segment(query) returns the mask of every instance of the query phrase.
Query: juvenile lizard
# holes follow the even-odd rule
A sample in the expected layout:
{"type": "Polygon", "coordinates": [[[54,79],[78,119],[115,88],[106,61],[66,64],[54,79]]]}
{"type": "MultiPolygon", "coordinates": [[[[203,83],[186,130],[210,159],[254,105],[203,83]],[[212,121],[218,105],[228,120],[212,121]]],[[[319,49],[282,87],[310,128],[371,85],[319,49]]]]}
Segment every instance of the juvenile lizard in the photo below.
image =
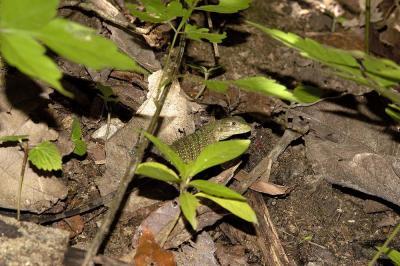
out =
{"type": "MultiPolygon", "coordinates": [[[[197,157],[205,147],[218,141],[223,140],[235,135],[249,132],[251,128],[242,117],[232,117],[215,121],[203,126],[193,133],[185,136],[173,142],[170,146],[186,163],[195,160],[197,157]]],[[[103,197],[96,199],[90,203],[80,207],[59,214],[42,216],[37,219],[29,219],[30,221],[40,223],[46,223],[62,219],[83,213],[104,205],[112,200],[112,199],[116,192],[111,192],[103,197]]]]}

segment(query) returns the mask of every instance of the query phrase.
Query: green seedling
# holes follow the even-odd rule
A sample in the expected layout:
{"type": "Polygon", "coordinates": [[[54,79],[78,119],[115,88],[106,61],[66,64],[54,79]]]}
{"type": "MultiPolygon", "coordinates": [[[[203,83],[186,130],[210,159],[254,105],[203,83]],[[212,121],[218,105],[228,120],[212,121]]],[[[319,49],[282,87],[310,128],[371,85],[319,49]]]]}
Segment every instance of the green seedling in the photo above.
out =
{"type": "Polygon", "coordinates": [[[175,168],[177,172],[162,164],[155,162],[149,162],[141,163],[136,170],[136,174],[138,174],[169,183],[177,184],[179,187],[179,201],[181,210],[184,216],[193,228],[197,229],[196,209],[199,205],[199,199],[205,198],[214,202],[227,210],[233,214],[249,222],[257,223],[256,215],[244,197],[238,193],[222,185],[208,181],[199,179],[194,179],[198,174],[211,167],[221,164],[237,157],[246,151],[250,143],[250,140],[235,140],[221,141],[207,146],[194,161],[186,162],[169,146],[150,134],[145,133],[145,135],[160,151],[164,156],[175,168]]]}
{"type": "Polygon", "coordinates": [[[97,88],[101,94],[98,96],[103,100],[104,106],[107,112],[107,127],[106,131],[105,140],[107,140],[109,135],[110,127],[111,123],[112,105],[119,102],[118,98],[117,97],[110,86],[106,86],[99,84],[98,83],[97,88]]]}
{"type": "MultiPolygon", "coordinates": [[[[205,66],[200,65],[186,64],[191,68],[196,70],[203,74],[204,79],[204,83],[209,80],[210,77],[222,68],[222,66],[217,66],[208,68],[205,66]]],[[[196,100],[200,98],[204,92],[207,87],[205,83],[201,88],[197,94],[194,98],[194,100],[196,100]]]]}
{"type": "Polygon", "coordinates": [[[52,143],[48,141],[43,142],[31,148],[29,146],[29,135],[14,135],[12,136],[6,136],[0,137],[0,145],[4,143],[15,143],[19,145],[23,149],[24,153],[19,180],[19,185],[17,195],[17,219],[20,220],[20,213],[21,199],[22,187],[25,173],[26,165],[29,160],[33,165],[39,169],[47,171],[52,171],[61,170],[62,167],[61,156],[56,146],[52,143]]]}

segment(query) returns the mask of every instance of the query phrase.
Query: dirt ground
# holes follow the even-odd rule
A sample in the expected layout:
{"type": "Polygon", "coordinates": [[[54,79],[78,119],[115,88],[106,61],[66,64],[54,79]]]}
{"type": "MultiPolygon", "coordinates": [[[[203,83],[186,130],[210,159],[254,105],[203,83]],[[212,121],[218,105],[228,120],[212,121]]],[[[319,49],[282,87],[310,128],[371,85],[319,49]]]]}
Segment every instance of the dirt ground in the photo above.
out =
{"type": "MultiPolygon", "coordinates": [[[[312,153],[316,153],[314,138],[299,137],[289,145],[272,166],[269,182],[287,187],[288,191],[285,195],[273,196],[263,195],[270,217],[289,260],[295,265],[366,265],[376,252],[376,246],[381,245],[398,222],[398,207],[392,202],[375,197],[334,180],[332,172],[322,171],[324,166],[317,166],[312,153]]],[[[363,87],[337,77],[321,65],[302,58],[297,52],[282,46],[254,28],[244,24],[244,18],[267,26],[315,38],[338,48],[362,49],[362,32],[354,30],[350,32],[338,25],[335,34],[331,33],[332,18],[302,1],[254,0],[250,8],[239,15],[214,17],[214,27],[224,29],[228,34],[228,40],[219,46],[220,58],[219,62],[226,71],[216,79],[234,79],[261,74],[271,77],[292,88],[301,82],[321,88],[329,96],[336,96],[345,91],[347,95],[328,102],[341,107],[330,109],[338,120],[346,118],[351,113],[352,123],[368,124],[369,119],[364,108],[375,101],[373,114],[383,114],[384,105],[379,106],[378,95],[363,87]],[[294,3],[309,11],[307,15],[296,17],[294,11],[294,3]]],[[[81,100],[71,101],[55,93],[50,96],[48,107],[37,118],[48,117],[63,130],[67,130],[74,114],[81,117],[84,138],[88,143],[90,155],[80,158],[72,156],[64,159],[64,170],[58,176],[68,187],[68,198],[48,212],[56,213],[65,208],[72,209],[100,195],[94,181],[105,173],[106,165],[94,163],[104,158],[105,141],[94,140],[91,135],[106,118],[99,116],[103,104],[91,89],[85,89],[81,100]]],[[[281,101],[267,96],[231,89],[226,96],[207,91],[199,102],[206,107],[201,119],[208,116],[223,117],[229,115],[240,115],[252,124],[251,145],[243,160],[242,168],[249,172],[275,147],[286,129],[274,119],[280,115],[281,101]]],[[[216,248],[216,257],[221,265],[265,265],[260,250],[246,244],[248,240],[235,239],[229,232],[227,224],[245,232],[249,226],[228,217],[215,225],[206,228],[214,241],[216,248]]],[[[174,193],[166,193],[157,199],[157,204],[135,211],[135,216],[121,215],[104,247],[104,255],[117,258],[128,255],[132,249],[132,238],[138,225],[154,210],[159,206],[161,201],[174,198],[174,193]]],[[[71,231],[71,246],[86,249],[96,233],[107,208],[101,207],[87,213],[47,225],[71,231]]],[[[212,46],[206,43],[189,43],[185,62],[202,62],[211,66],[214,62],[212,46]]],[[[132,113],[144,99],[145,92],[137,86],[129,106],[122,104],[112,113],[124,122],[128,121],[132,113]]],[[[360,127],[348,128],[344,131],[325,115],[321,120],[339,132],[327,134],[341,144],[342,134],[349,136],[349,131],[362,131],[360,127]]],[[[195,95],[199,87],[190,79],[183,79],[180,84],[187,95],[195,95]]],[[[393,127],[388,119],[379,120],[380,132],[391,132],[393,127]]],[[[88,84],[71,77],[65,81],[78,89],[88,84]]],[[[302,106],[303,114],[316,114],[320,109],[317,105],[314,109],[302,106]]],[[[399,238],[392,240],[391,247],[400,249],[399,238]]],[[[146,183],[137,185],[151,188],[160,183],[146,183]]],[[[391,265],[388,260],[380,260],[381,265],[391,265]]],[[[162,56],[164,48],[158,48],[156,54],[162,56]]],[[[310,133],[318,130],[310,126],[310,133]]],[[[349,17],[358,17],[350,13],[349,17]]]]}

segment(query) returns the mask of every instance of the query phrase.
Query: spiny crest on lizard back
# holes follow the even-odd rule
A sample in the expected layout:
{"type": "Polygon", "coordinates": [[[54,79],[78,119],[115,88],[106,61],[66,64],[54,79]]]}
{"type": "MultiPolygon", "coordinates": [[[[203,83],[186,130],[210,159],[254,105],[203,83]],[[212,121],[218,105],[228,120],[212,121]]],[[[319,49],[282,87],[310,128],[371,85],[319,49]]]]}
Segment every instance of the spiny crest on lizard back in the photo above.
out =
{"type": "Polygon", "coordinates": [[[214,123],[215,123],[213,131],[216,140],[223,140],[237,134],[241,134],[249,132],[251,128],[242,117],[236,116],[215,121],[214,123]]]}

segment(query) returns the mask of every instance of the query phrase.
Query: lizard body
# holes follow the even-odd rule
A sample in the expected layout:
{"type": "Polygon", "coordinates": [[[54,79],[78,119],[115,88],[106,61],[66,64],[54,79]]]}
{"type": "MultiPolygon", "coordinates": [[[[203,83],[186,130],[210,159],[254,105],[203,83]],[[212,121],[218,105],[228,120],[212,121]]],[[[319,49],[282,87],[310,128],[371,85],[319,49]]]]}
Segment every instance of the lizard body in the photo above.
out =
{"type": "MultiPolygon", "coordinates": [[[[204,148],[209,145],[228,138],[234,135],[250,132],[251,128],[242,117],[230,117],[212,122],[203,126],[193,133],[185,136],[173,142],[170,146],[186,163],[195,160],[204,148]]],[[[28,219],[31,221],[43,224],[44,223],[55,221],[83,213],[94,209],[104,205],[112,200],[116,192],[114,191],[103,197],[94,200],[90,203],[63,213],[41,217],[35,221],[35,219],[28,219]]]]}

